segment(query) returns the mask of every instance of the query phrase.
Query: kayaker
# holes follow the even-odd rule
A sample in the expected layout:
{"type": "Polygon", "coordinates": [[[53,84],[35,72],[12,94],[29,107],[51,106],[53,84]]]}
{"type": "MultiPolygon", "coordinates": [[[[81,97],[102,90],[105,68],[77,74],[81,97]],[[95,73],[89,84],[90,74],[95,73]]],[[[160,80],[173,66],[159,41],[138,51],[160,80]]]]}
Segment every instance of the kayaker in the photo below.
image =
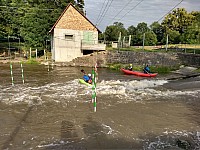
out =
{"type": "Polygon", "coordinates": [[[149,74],[150,73],[150,69],[148,65],[148,63],[144,68],[144,70],[143,68],[144,73],[149,74]]]}
{"type": "Polygon", "coordinates": [[[132,69],[132,64],[130,64],[128,68],[129,71],[132,71],[133,67],[132,69]]]}
{"type": "Polygon", "coordinates": [[[84,81],[88,83],[92,83],[92,81],[88,75],[87,75],[83,69],[80,71],[83,73],[83,77],[84,81]]]}
{"type": "Polygon", "coordinates": [[[88,74],[89,79],[92,80],[92,78],[91,74],[88,74]]]}

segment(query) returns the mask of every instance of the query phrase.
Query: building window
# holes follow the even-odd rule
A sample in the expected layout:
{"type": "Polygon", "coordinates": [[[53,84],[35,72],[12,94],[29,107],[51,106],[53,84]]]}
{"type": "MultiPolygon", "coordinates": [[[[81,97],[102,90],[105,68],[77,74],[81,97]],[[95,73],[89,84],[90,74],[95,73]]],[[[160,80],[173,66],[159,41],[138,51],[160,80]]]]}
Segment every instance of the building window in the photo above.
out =
{"type": "Polygon", "coordinates": [[[72,35],[65,35],[65,39],[68,40],[73,40],[74,38],[74,36],[72,35]]]}

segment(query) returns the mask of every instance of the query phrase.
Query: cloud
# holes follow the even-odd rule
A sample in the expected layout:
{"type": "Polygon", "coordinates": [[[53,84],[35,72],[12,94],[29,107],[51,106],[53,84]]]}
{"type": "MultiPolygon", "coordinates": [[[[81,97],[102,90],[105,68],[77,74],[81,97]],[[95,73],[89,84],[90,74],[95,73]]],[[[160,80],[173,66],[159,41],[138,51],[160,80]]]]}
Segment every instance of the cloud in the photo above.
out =
{"type": "MultiPolygon", "coordinates": [[[[182,0],[143,0],[136,8],[136,5],[142,0],[131,0],[133,1],[127,0],[85,0],[85,11],[86,9],[88,19],[94,23],[92,24],[97,24],[98,28],[102,31],[104,31],[106,27],[107,26],[112,24],[117,21],[122,22],[126,28],[130,26],[131,25],[137,26],[137,24],[141,22],[146,22],[149,26],[152,22],[157,21],[167,13],[177,4],[182,0]],[[107,5],[108,10],[106,11],[105,6],[107,5]],[[112,4],[108,7],[111,1],[112,1],[112,4]],[[106,12],[106,14],[102,14],[102,12],[106,12]],[[101,11],[101,15],[100,12],[101,11]]],[[[195,11],[200,11],[200,0],[186,0],[188,1],[184,1],[177,7],[185,8],[188,12],[195,11]]]]}

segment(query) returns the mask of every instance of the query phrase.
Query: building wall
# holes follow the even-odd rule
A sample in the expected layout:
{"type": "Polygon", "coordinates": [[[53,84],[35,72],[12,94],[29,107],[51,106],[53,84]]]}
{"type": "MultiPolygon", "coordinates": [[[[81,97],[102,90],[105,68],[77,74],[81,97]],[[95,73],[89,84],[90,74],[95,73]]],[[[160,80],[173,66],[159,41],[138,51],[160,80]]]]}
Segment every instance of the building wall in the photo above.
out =
{"type": "Polygon", "coordinates": [[[90,40],[99,42],[98,41],[98,32],[96,31],[82,31],[76,30],[62,29],[54,28],[54,31],[52,37],[53,37],[52,40],[53,45],[52,50],[52,59],[56,62],[68,62],[74,59],[75,58],[83,56],[83,53],[81,49],[83,39],[85,40],[87,39],[84,39],[86,35],[86,33],[91,33],[87,35],[93,36],[88,39],[90,40]],[[71,37],[72,35],[72,39],[70,39],[71,37]]]}

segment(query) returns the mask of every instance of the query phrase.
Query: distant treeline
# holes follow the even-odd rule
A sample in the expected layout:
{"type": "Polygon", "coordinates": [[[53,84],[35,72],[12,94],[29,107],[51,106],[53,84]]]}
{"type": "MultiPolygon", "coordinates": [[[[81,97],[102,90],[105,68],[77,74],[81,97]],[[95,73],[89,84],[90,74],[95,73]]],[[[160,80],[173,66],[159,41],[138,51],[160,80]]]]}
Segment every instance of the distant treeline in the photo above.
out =
{"type": "Polygon", "coordinates": [[[189,13],[183,8],[177,8],[170,13],[163,19],[161,23],[157,22],[153,22],[150,26],[143,22],[138,24],[136,27],[132,25],[126,29],[124,27],[123,23],[119,22],[115,22],[113,25],[107,26],[105,32],[100,35],[98,39],[109,41],[118,41],[118,38],[121,31],[122,38],[131,35],[132,37],[131,41],[131,45],[138,46],[143,44],[143,40],[144,34],[145,32],[145,44],[146,46],[157,45],[161,45],[166,44],[167,34],[168,36],[168,43],[171,44],[177,44],[181,43],[188,44],[200,44],[200,11],[193,11],[189,13]]]}
{"type": "Polygon", "coordinates": [[[12,39],[20,39],[24,46],[24,49],[31,47],[42,49],[46,47],[46,43],[50,38],[48,33],[51,28],[61,14],[65,8],[70,2],[76,6],[80,11],[83,11],[84,5],[84,0],[0,0],[0,41],[4,41],[9,38],[12,39]]]}

